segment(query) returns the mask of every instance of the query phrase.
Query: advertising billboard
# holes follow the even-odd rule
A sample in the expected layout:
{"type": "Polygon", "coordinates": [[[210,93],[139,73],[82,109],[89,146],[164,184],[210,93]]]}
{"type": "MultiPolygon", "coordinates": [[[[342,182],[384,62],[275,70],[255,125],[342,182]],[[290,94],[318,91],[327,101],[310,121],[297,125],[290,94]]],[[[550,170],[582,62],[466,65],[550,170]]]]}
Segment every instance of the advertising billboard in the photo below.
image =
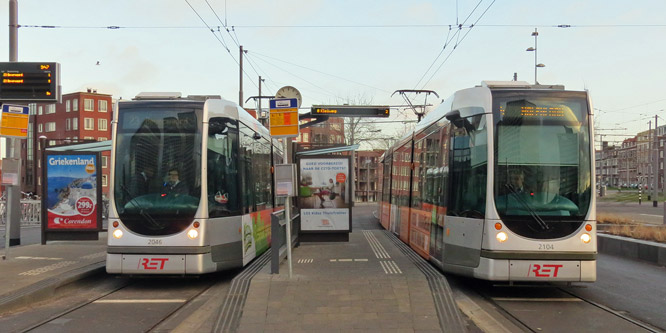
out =
{"type": "MultiPolygon", "coordinates": [[[[78,232],[93,231],[96,236],[97,231],[101,230],[101,173],[99,169],[99,153],[77,153],[47,152],[44,156],[44,192],[42,198],[42,203],[44,217],[43,228],[46,232],[74,231],[78,232]]],[[[82,239],[78,237],[71,238],[61,235],[66,238],[58,237],[43,237],[43,241],[49,240],[82,239]]]]}
{"type": "Polygon", "coordinates": [[[351,179],[350,164],[350,157],[304,157],[299,160],[299,175],[298,198],[301,215],[301,231],[326,231],[347,232],[351,231],[351,206],[350,183],[351,179]]]}

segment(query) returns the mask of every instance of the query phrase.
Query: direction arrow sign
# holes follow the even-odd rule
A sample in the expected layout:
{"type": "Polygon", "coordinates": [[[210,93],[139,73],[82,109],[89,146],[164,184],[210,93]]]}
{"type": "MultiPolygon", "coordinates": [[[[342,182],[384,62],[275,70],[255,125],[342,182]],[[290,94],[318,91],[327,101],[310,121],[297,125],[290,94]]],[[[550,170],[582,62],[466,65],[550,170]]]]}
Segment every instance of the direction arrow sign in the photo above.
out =
{"type": "Polygon", "coordinates": [[[29,118],[29,108],[26,106],[11,105],[5,104],[2,107],[2,111],[0,114],[0,137],[6,137],[27,138],[29,118]]]}
{"type": "Polygon", "coordinates": [[[274,99],[270,100],[270,110],[269,123],[270,133],[272,137],[280,138],[293,137],[297,137],[299,134],[299,126],[297,100],[295,97],[290,99],[274,99]]]}

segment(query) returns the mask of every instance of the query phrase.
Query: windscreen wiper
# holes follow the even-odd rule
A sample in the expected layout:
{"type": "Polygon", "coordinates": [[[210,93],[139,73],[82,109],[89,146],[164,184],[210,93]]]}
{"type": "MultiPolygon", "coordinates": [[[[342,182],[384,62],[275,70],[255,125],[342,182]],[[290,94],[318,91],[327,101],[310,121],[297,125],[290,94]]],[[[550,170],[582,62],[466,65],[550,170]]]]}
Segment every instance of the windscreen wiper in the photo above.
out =
{"type": "Polygon", "coordinates": [[[127,196],[131,198],[128,203],[130,203],[139,209],[139,215],[143,217],[151,224],[156,228],[163,228],[164,226],[157,222],[152,216],[145,212],[143,207],[139,204],[135,197],[132,196],[130,192],[124,184],[121,184],[120,186],[127,196]]]}
{"type": "Polygon", "coordinates": [[[505,186],[521,205],[527,210],[537,223],[543,230],[549,230],[549,226],[533,209],[519,194],[511,184],[507,183],[506,182],[505,186]]]}

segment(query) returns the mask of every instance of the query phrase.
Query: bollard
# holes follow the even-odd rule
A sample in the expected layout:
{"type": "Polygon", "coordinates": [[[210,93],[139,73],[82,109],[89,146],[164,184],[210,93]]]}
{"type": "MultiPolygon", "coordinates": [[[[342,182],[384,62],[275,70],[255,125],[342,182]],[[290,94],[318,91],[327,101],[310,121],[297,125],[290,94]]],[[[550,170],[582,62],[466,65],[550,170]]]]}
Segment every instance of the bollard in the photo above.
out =
{"type": "Polygon", "coordinates": [[[643,191],[639,190],[638,195],[639,201],[639,205],[641,205],[642,197],[642,192],[643,191]]]}

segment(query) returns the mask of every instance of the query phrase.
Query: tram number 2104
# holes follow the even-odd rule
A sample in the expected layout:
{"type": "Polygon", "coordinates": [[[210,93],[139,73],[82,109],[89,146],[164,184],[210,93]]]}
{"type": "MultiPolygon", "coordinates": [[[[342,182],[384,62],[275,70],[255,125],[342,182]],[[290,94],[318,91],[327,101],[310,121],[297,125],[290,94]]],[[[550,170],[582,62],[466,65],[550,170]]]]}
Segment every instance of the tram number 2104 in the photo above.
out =
{"type": "Polygon", "coordinates": [[[541,250],[555,250],[555,248],[554,244],[543,243],[539,243],[538,245],[538,249],[541,250]]]}

